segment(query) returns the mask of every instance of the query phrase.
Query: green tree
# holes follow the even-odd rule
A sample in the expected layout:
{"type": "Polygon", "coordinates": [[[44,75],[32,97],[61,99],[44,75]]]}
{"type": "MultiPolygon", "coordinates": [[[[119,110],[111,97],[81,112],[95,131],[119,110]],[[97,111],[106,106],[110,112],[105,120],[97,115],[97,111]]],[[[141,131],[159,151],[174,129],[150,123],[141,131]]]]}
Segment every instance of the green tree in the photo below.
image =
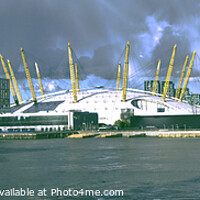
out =
{"type": "Polygon", "coordinates": [[[115,121],[115,122],[113,126],[117,126],[119,128],[125,128],[130,127],[130,123],[126,120],[119,120],[115,121]]]}

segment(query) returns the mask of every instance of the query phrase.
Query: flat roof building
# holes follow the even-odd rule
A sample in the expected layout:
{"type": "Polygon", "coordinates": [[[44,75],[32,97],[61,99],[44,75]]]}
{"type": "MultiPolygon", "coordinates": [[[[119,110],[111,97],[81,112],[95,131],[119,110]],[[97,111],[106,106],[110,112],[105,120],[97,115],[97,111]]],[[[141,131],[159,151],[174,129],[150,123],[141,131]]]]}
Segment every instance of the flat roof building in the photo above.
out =
{"type": "MultiPolygon", "coordinates": [[[[167,92],[167,96],[170,97],[174,97],[175,96],[175,92],[174,83],[171,81],[169,81],[169,84],[167,92]]],[[[165,81],[162,81],[161,84],[161,94],[163,94],[165,85],[165,81]]]]}
{"type": "Polygon", "coordinates": [[[67,111],[69,112],[61,113],[50,112],[34,113],[30,113],[10,114],[12,113],[4,114],[0,115],[0,132],[22,132],[37,131],[42,132],[72,130],[94,130],[98,129],[98,115],[99,114],[95,113],[76,111],[67,111]]]}
{"type": "Polygon", "coordinates": [[[4,79],[0,78],[0,113],[6,113],[10,112],[10,84],[8,79],[4,79]]]}
{"type": "MultiPolygon", "coordinates": [[[[144,83],[144,89],[145,91],[149,91],[152,92],[153,90],[154,80],[145,80],[144,83]]],[[[156,89],[156,93],[160,93],[160,82],[158,79],[156,89]]]]}

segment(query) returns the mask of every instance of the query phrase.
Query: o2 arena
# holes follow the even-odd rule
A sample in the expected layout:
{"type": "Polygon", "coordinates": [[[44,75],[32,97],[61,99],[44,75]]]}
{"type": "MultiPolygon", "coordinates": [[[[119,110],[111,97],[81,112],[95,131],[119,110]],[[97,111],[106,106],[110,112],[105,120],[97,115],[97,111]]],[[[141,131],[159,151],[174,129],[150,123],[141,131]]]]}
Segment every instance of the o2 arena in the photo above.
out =
{"type": "MultiPolygon", "coordinates": [[[[1,120],[0,125],[1,130],[6,131],[14,127],[15,129],[38,130],[59,130],[60,127],[63,130],[70,129],[74,129],[74,127],[68,125],[71,124],[70,120],[74,120],[77,116],[69,114],[74,112],[93,113],[98,113],[98,123],[113,124],[116,120],[129,120],[132,128],[141,129],[152,127],[162,129],[166,129],[177,128],[181,129],[188,128],[200,128],[200,107],[197,105],[191,105],[182,99],[186,90],[196,51],[194,51],[183,86],[182,91],[181,89],[184,73],[182,72],[175,98],[169,98],[167,95],[171,73],[173,68],[176,46],[174,46],[169,66],[164,88],[163,94],[156,93],[158,77],[160,65],[158,63],[157,71],[153,87],[153,91],[145,91],[131,88],[127,88],[129,61],[129,42],[127,42],[123,77],[123,86],[120,88],[120,71],[121,66],[119,65],[118,71],[117,86],[116,88],[107,88],[102,86],[90,88],[80,89],[79,85],[77,67],[74,68],[74,66],[70,44],[68,44],[69,64],[72,90],[65,90],[45,95],[43,90],[38,67],[36,64],[36,68],[42,96],[36,99],[36,96],[28,67],[22,49],[21,50],[23,60],[26,74],[29,84],[32,96],[32,99],[23,102],[11,67],[8,63],[10,69],[11,79],[5,70],[6,76],[10,81],[11,92],[15,101],[15,105],[11,106],[10,113],[4,113],[0,115],[1,120]]],[[[5,69],[5,64],[1,56],[2,65],[5,69]]],[[[186,63],[182,70],[185,71],[186,63]]]]}

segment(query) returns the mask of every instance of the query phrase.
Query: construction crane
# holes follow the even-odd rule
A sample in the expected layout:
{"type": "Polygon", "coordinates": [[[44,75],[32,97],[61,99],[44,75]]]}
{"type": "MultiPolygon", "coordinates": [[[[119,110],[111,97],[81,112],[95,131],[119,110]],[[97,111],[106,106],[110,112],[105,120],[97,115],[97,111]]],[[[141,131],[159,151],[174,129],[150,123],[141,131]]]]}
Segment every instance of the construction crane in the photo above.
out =
{"type": "Polygon", "coordinates": [[[188,57],[187,55],[183,66],[183,67],[182,71],[178,85],[175,96],[175,98],[178,98],[180,93],[180,91],[182,84],[185,72],[187,63],[188,61],[188,57]]]}
{"type": "Polygon", "coordinates": [[[14,89],[11,79],[9,74],[5,63],[3,59],[3,57],[4,56],[0,55],[1,62],[5,73],[7,79],[9,79],[10,85],[11,94],[12,94],[14,101],[16,105],[19,105],[19,102],[14,89]]]}
{"type": "Polygon", "coordinates": [[[23,49],[21,47],[21,53],[24,65],[25,71],[29,85],[32,96],[34,103],[37,103],[37,98],[36,97],[34,88],[30,73],[30,71],[29,71],[27,63],[25,58],[23,49]]]}
{"type": "Polygon", "coordinates": [[[120,87],[121,75],[121,63],[119,62],[118,66],[118,70],[117,83],[117,91],[120,91],[120,87]]]}
{"type": "Polygon", "coordinates": [[[181,101],[185,93],[189,79],[193,64],[196,53],[196,51],[194,51],[192,57],[191,61],[190,62],[188,70],[186,76],[182,90],[180,96],[179,101],[181,101]]]}
{"type": "Polygon", "coordinates": [[[126,48],[125,63],[124,69],[123,82],[123,86],[122,97],[122,101],[124,102],[126,101],[127,87],[128,79],[128,75],[129,59],[129,42],[127,42],[126,48]]]}
{"type": "Polygon", "coordinates": [[[159,72],[161,61],[159,60],[158,62],[156,74],[153,87],[153,92],[152,90],[153,94],[151,95],[155,96],[157,85],[158,78],[159,72]]]}
{"type": "Polygon", "coordinates": [[[8,66],[10,71],[11,77],[16,91],[18,99],[19,99],[19,104],[22,105],[23,105],[23,102],[21,94],[16,80],[14,73],[12,69],[11,64],[8,58],[7,60],[8,66]]]}
{"type": "Polygon", "coordinates": [[[167,93],[169,85],[169,83],[173,67],[175,55],[176,47],[176,43],[173,48],[173,50],[169,66],[167,75],[166,79],[163,93],[162,97],[162,101],[166,101],[165,100],[167,93]]]}
{"type": "Polygon", "coordinates": [[[71,47],[70,43],[68,43],[68,47],[69,63],[70,71],[70,75],[72,90],[73,98],[73,102],[76,103],[77,101],[77,92],[76,88],[75,75],[74,71],[73,60],[72,56],[71,47]]]}
{"type": "Polygon", "coordinates": [[[41,79],[39,70],[38,65],[35,61],[35,66],[38,79],[40,89],[42,97],[43,98],[45,98],[44,93],[44,91],[41,79]]]}

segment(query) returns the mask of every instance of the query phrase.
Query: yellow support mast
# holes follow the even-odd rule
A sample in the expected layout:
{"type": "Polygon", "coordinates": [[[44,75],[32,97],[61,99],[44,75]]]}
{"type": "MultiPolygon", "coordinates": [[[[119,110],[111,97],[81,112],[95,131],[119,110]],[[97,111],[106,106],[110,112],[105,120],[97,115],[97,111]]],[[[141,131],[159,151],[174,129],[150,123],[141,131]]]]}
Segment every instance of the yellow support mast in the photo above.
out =
{"type": "Polygon", "coordinates": [[[9,74],[5,63],[3,59],[3,57],[4,56],[0,55],[1,62],[5,73],[7,79],[9,79],[10,83],[10,87],[11,93],[13,97],[15,104],[18,105],[19,104],[14,88],[9,74]]]}
{"type": "Polygon", "coordinates": [[[179,100],[180,101],[181,101],[185,93],[189,79],[193,64],[196,53],[196,51],[194,51],[192,57],[192,58],[190,62],[188,70],[186,76],[183,87],[181,93],[179,100]]]}
{"type": "Polygon", "coordinates": [[[167,93],[169,85],[169,81],[170,81],[171,74],[173,67],[175,55],[176,47],[176,45],[174,45],[172,54],[169,66],[167,75],[166,79],[163,93],[162,97],[162,101],[166,101],[165,100],[167,93]]]}
{"type": "Polygon", "coordinates": [[[69,59],[70,75],[71,83],[72,87],[73,101],[75,104],[77,101],[77,92],[76,88],[75,75],[74,71],[73,60],[72,56],[71,47],[70,43],[68,43],[68,49],[69,59]]]}
{"type": "Polygon", "coordinates": [[[34,103],[37,103],[37,98],[36,97],[34,88],[30,73],[29,68],[28,70],[28,66],[24,55],[23,49],[21,47],[21,53],[24,65],[25,70],[29,85],[32,96],[34,103]]]}
{"type": "Polygon", "coordinates": [[[125,61],[124,71],[123,82],[123,86],[122,97],[122,101],[125,102],[126,100],[127,87],[128,79],[128,75],[129,59],[129,42],[127,42],[126,50],[125,61]]]}
{"type": "Polygon", "coordinates": [[[13,83],[17,94],[17,96],[19,100],[20,105],[23,105],[23,102],[21,94],[16,80],[14,73],[12,69],[11,64],[8,58],[7,61],[10,72],[13,83]]]}
{"type": "Polygon", "coordinates": [[[155,77],[153,88],[153,92],[152,90],[153,94],[151,95],[155,96],[157,85],[158,77],[160,68],[161,60],[158,61],[156,76],[155,77]]]}
{"type": "Polygon", "coordinates": [[[80,92],[79,82],[78,73],[77,63],[75,63],[75,67],[76,77],[76,86],[77,92],[80,92]]]}
{"type": "Polygon", "coordinates": [[[180,91],[182,84],[185,72],[187,63],[188,61],[188,57],[187,55],[183,66],[183,67],[182,71],[178,85],[176,92],[175,98],[178,98],[180,93],[180,91]]]}
{"type": "Polygon", "coordinates": [[[35,66],[38,79],[40,89],[42,97],[43,98],[45,98],[44,93],[44,91],[41,79],[39,70],[38,65],[35,61],[35,66]]]}
{"type": "Polygon", "coordinates": [[[120,91],[120,87],[121,75],[121,63],[119,62],[118,66],[118,70],[117,83],[117,91],[120,91]]]}

